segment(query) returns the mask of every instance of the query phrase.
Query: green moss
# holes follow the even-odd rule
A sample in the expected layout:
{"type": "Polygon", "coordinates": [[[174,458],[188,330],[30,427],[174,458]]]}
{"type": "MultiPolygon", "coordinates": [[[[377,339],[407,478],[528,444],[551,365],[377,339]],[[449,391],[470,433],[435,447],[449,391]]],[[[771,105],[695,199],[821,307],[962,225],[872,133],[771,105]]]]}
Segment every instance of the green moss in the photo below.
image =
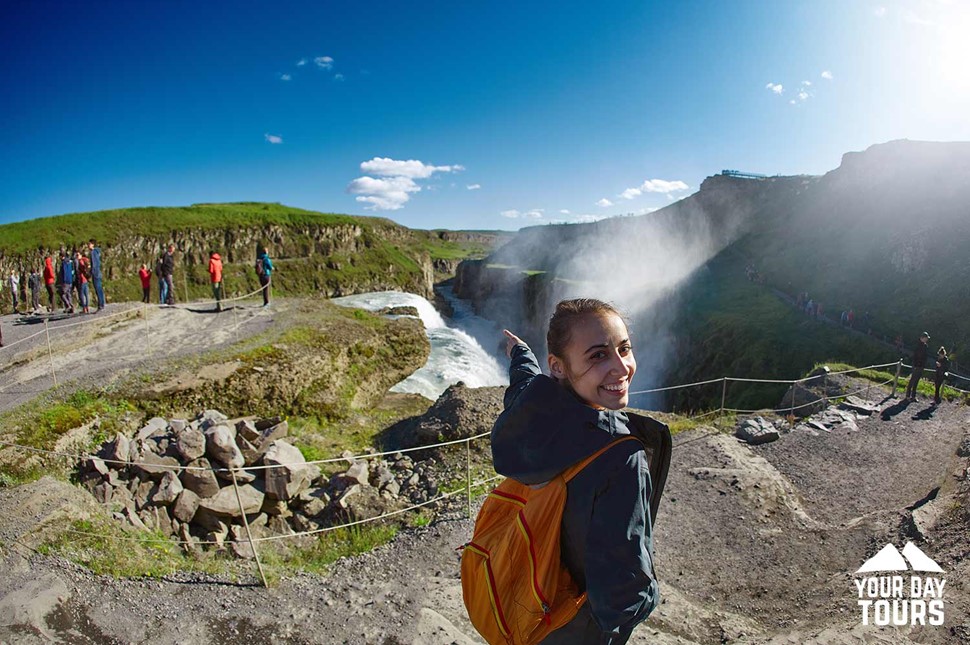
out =
{"type": "Polygon", "coordinates": [[[70,430],[88,423],[97,417],[101,417],[102,433],[109,433],[119,428],[119,417],[136,409],[128,401],[111,399],[105,392],[94,392],[82,389],[74,392],[64,400],[49,400],[46,404],[27,406],[5,414],[1,417],[4,427],[12,428],[19,444],[42,449],[52,449],[60,437],[70,430]]]}

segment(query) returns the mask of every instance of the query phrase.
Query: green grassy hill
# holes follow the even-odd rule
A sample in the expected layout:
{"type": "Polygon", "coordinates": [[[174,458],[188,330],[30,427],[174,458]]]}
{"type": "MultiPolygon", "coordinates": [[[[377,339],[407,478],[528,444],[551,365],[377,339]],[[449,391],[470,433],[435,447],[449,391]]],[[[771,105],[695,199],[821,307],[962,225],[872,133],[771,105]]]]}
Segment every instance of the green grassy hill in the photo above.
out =
{"type": "Polygon", "coordinates": [[[503,235],[486,231],[464,232],[412,230],[383,218],[318,213],[279,204],[253,203],[225,204],[198,204],[186,207],[148,207],[61,215],[0,226],[0,271],[7,276],[11,269],[25,273],[33,265],[41,266],[43,254],[83,247],[90,238],[98,240],[103,252],[105,286],[109,301],[141,299],[137,271],[142,263],[151,267],[168,242],[176,244],[178,298],[206,297],[209,293],[208,260],[210,249],[220,253],[225,263],[225,286],[228,293],[243,294],[259,287],[253,266],[257,244],[265,245],[277,268],[273,289],[280,294],[344,295],[368,290],[400,289],[430,296],[432,283],[440,277],[441,267],[463,258],[484,256],[503,235]]]}

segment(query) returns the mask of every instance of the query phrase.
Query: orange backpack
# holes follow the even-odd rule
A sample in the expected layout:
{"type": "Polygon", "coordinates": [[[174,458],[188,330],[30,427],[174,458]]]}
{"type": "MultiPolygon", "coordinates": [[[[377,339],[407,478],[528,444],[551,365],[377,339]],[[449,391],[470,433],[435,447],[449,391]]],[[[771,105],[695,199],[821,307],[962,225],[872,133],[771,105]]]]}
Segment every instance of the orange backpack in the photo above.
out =
{"type": "Polygon", "coordinates": [[[534,488],[506,477],[488,496],[478,514],[472,539],[464,548],[461,564],[461,579],[464,602],[472,624],[489,644],[534,645],[575,617],[586,598],[586,592],[581,593],[560,558],[560,529],[567,495],[566,484],[578,473],[608,449],[624,441],[637,439],[632,436],[626,436],[611,443],[566,470],[541,487],[534,488]]]}

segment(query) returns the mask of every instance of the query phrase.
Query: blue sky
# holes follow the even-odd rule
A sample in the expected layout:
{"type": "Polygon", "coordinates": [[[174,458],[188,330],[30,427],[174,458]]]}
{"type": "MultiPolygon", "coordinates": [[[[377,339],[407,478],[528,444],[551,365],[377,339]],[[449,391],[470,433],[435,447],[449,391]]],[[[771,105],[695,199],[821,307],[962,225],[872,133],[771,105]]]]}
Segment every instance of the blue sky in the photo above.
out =
{"type": "Polygon", "coordinates": [[[273,201],[320,211],[385,216],[414,228],[505,228],[650,211],[692,193],[705,177],[728,167],[769,174],[823,173],[838,166],[842,153],[897,139],[970,140],[970,4],[955,0],[763,2],[297,2],[90,2],[34,0],[0,3],[0,124],[0,223],[88,210],[219,201],[273,201]]]}

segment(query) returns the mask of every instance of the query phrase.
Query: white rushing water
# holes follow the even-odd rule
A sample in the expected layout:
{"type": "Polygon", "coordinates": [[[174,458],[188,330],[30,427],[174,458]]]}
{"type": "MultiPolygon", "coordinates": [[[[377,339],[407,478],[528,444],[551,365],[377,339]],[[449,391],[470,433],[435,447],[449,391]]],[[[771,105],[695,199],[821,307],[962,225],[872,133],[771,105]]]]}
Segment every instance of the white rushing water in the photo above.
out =
{"type": "MultiPolygon", "coordinates": [[[[499,363],[494,356],[484,349],[475,336],[488,343],[487,335],[494,334],[494,342],[498,343],[501,339],[497,331],[489,332],[490,328],[494,330],[494,324],[474,316],[467,308],[456,309],[456,321],[446,321],[428,300],[416,295],[402,292],[388,291],[361,294],[331,299],[335,304],[374,311],[387,307],[402,306],[412,306],[416,308],[425,327],[431,346],[431,353],[426,364],[406,379],[393,386],[390,391],[416,393],[434,400],[451,385],[460,381],[471,387],[508,385],[507,368],[499,363]]],[[[456,299],[448,298],[453,306],[464,304],[456,299]]]]}

